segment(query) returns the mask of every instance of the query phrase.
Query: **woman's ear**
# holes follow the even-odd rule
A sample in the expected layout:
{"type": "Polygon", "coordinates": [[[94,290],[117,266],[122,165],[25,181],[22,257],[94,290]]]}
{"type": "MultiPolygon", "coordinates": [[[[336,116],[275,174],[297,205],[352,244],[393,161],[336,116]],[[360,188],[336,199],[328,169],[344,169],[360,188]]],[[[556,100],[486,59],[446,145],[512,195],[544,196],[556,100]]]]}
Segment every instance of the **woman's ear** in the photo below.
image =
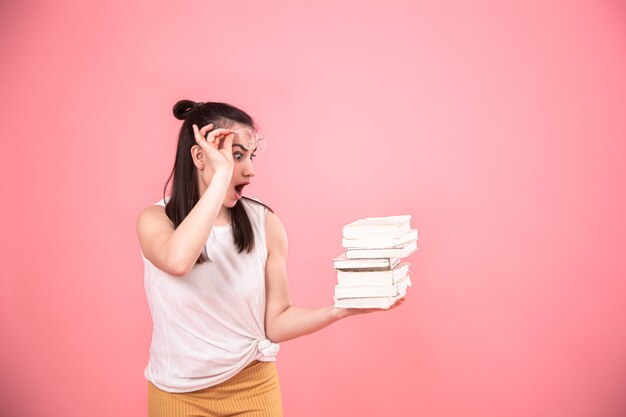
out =
{"type": "Polygon", "coordinates": [[[194,164],[198,169],[203,170],[205,166],[204,155],[202,148],[198,145],[193,145],[191,149],[191,156],[194,163],[194,164]]]}

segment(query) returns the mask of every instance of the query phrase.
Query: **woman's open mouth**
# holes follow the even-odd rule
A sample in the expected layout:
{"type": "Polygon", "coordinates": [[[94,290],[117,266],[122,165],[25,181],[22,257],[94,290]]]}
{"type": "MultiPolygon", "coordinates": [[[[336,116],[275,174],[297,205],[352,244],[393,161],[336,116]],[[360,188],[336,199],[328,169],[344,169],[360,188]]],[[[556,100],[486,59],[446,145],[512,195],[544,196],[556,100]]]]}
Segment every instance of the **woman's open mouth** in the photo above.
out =
{"type": "Polygon", "coordinates": [[[234,189],[237,196],[239,199],[242,195],[243,191],[243,188],[249,183],[243,183],[235,186],[234,189]]]}

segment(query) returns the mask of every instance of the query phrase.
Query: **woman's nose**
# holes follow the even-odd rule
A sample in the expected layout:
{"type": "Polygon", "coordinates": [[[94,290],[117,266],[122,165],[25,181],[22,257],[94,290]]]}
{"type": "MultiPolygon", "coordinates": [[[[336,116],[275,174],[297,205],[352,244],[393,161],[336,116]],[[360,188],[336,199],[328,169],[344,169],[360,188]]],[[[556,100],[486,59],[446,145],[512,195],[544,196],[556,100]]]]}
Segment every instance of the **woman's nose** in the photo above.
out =
{"type": "Polygon", "coordinates": [[[242,175],[248,177],[252,177],[256,175],[256,172],[254,168],[253,164],[251,160],[248,160],[243,170],[242,175]]]}

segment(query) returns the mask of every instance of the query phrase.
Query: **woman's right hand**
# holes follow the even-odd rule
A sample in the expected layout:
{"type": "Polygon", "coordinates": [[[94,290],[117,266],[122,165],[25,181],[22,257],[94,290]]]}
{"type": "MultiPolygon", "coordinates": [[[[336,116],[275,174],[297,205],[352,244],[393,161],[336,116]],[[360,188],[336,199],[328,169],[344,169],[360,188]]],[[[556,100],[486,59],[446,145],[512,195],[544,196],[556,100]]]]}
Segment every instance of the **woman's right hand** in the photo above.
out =
{"type": "Polygon", "coordinates": [[[234,167],[234,162],[232,153],[233,129],[218,128],[213,130],[213,124],[209,124],[199,129],[197,125],[193,124],[193,129],[196,142],[202,149],[204,154],[204,158],[215,173],[222,172],[226,173],[231,177],[234,167]]]}

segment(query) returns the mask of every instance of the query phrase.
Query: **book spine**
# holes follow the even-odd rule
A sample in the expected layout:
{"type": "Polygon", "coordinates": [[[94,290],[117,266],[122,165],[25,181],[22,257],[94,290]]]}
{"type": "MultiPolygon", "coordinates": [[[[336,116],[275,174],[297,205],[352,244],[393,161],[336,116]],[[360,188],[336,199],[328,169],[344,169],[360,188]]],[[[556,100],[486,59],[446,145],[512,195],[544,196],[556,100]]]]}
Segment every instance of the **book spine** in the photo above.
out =
{"type": "Polygon", "coordinates": [[[348,249],[344,252],[347,259],[357,259],[380,258],[404,258],[417,250],[417,240],[413,240],[408,242],[400,248],[392,249],[348,249]]]}
{"type": "Polygon", "coordinates": [[[346,287],[361,286],[387,286],[394,285],[394,281],[392,277],[385,277],[373,279],[364,278],[356,277],[348,277],[350,278],[342,277],[338,277],[338,285],[346,287]]]}
{"type": "Polygon", "coordinates": [[[397,299],[396,297],[370,297],[361,299],[357,298],[347,299],[335,299],[335,307],[340,308],[376,308],[387,309],[393,305],[397,299]]]}
{"type": "Polygon", "coordinates": [[[388,270],[386,271],[373,271],[375,272],[367,271],[337,271],[338,280],[340,278],[351,279],[349,278],[358,279],[384,280],[392,280],[394,275],[392,270],[388,270]]]}
{"type": "Polygon", "coordinates": [[[343,276],[338,276],[337,282],[339,286],[346,287],[351,287],[374,286],[378,287],[383,286],[392,286],[400,284],[404,280],[408,278],[409,280],[408,284],[410,285],[410,274],[407,270],[406,274],[396,277],[391,276],[371,278],[358,276],[351,276],[347,277],[343,276]]]}
{"type": "Polygon", "coordinates": [[[389,269],[391,264],[389,259],[368,259],[366,260],[355,259],[349,260],[335,261],[333,264],[335,268],[340,270],[343,269],[389,269]]]}
{"type": "Polygon", "coordinates": [[[344,227],[342,231],[342,238],[349,239],[393,238],[400,238],[410,230],[410,224],[408,223],[401,225],[394,225],[394,227],[365,227],[365,226],[357,228],[344,227]]]}
{"type": "Polygon", "coordinates": [[[373,297],[378,297],[387,296],[394,297],[399,294],[399,290],[398,286],[349,286],[345,287],[337,286],[335,289],[335,298],[350,298],[373,297]]]}
{"type": "Polygon", "coordinates": [[[413,240],[417,240],[418,236],[418,232],[417,229],[411,229],[409,232],[399,237],[389,238],[383,238],[379,237],[373,238],[362,238],[342,239],[342,247],[348,249],[377,249],[398,248],[413,240]]]}
{"type": "Polygon", "coordinates": [[[347,259],[357,259],[380,258],[389,258],[402,257],[401,251],[397,249],[377,249],[373,250],[369,249],[349,249],[345,251],[347,259]]]}

